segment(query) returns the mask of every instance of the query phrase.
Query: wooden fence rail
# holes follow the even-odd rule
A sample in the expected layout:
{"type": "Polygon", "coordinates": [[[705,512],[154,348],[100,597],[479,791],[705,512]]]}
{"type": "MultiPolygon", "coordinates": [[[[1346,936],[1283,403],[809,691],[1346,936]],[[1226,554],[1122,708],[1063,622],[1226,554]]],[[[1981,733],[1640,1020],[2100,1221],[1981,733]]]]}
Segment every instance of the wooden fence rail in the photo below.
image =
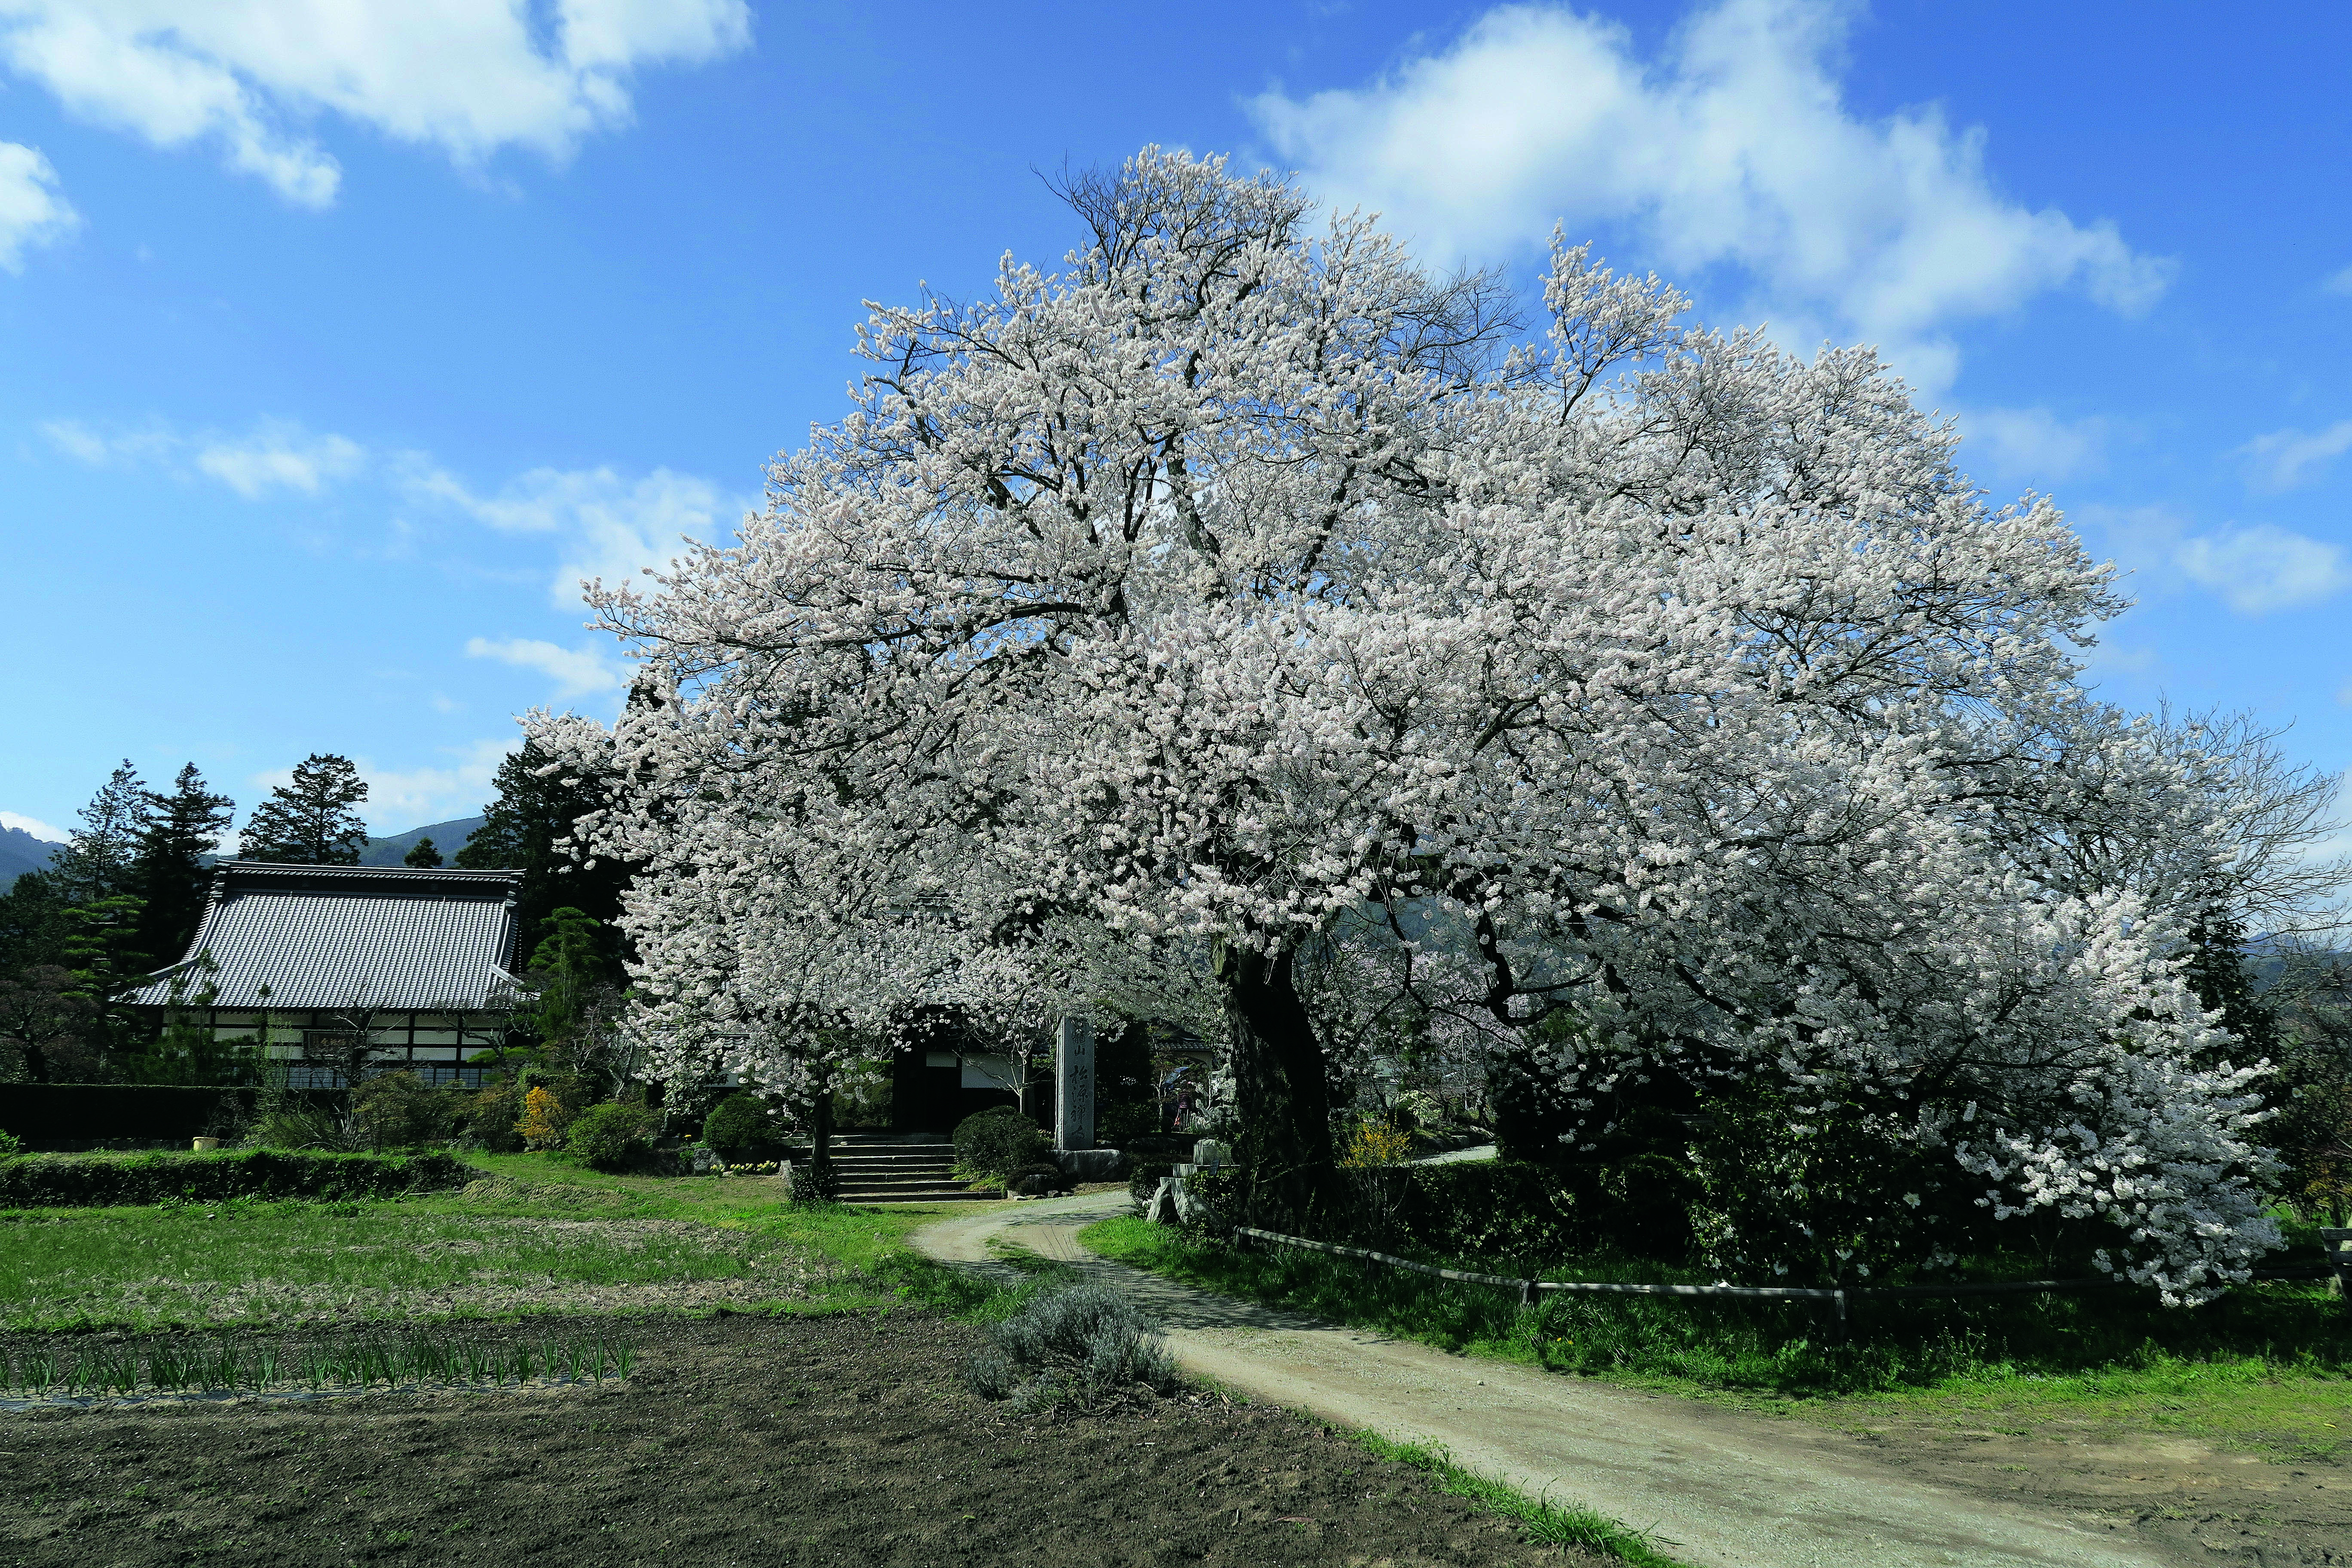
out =
{"type": "MultiPolygon", "coordinates": [[[[1533,1305],[1541,1293],[1801,1300],[1832,1303],[1841,1335],[1847,1329],[1848,1298],[1896,1299],[2079,1291],[2128,1287],[2130,1281],[2102,1278],[2063,1279],[1904,1286],[1824,1288],[1765,1287],[1547,1280],[1455,1269],[1423,1263],[1370,1249],[1308,1239],[1248,1226],[1234,1227],[1238,1237],[1366,1261],[1448,1280],[1517,1289],[1522,1306],[1533,1305]]],[[[2323,1278],[2334,1268],[2266,1270],[2262,1278],[2323,1278]]],[[[2352,1238],[2352,1232],[2330,1232],[2323,1237],[2352,1238]]]]}

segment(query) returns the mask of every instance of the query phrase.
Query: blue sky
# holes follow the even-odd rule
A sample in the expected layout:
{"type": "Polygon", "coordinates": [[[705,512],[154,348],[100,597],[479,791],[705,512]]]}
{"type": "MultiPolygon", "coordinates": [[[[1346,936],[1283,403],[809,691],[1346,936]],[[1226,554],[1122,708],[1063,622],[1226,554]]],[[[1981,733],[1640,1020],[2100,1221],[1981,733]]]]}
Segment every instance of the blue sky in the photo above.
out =
{"type": "Polygon", "coordinates": [[[1710,321],[1765,321],[1789,345],[1871,341],[1967,433],[1963,466],[1996,495],[2048,490],[2140,599],[2094,655],[2093,678],[2116,701],[2248,708],[2284,724],[2296,758],[2338,772],[2352,764],[2352,8],[2247,5],[1617,4],[1585,9],[1345,4],[786,6],[727,0],[496,5],[483,0],[0,0],[0,514],[9,721],[0,756],[0,820],[54,837],[121,756],[159,781],[192,759],[245,807],[310,751],[351,754],[370,776],[379,833],[473,812],[524,708],[613,709],[615,662],[583,627],[574,582],[666,560],[680,532],[715,538],[758,499],[761,463],[842,410],[859,300],[984,288],[1003,250],[1050,260],[1075,235],[1033,170],[1120,158],[1150,141],[1299,171],[1310,190],[1382,209],[1433,259],[1503,264],[1530,286],[1551,224],[1689,288],[1710,321]]]}

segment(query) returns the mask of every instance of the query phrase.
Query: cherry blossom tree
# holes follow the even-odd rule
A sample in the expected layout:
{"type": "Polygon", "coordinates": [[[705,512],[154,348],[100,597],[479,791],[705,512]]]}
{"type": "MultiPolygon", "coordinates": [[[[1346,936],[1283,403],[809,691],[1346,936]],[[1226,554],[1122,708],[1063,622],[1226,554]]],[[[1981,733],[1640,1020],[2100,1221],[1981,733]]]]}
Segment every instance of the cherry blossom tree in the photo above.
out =
{"type": "Polygon", "coordinates": [[[1696,1084],[1769,1080],[1808,1116],[1861,1118],[1889,1145],[1930,1152],[1994,1214],[2057,1214],[2110,1229],[2109,1265],[2184,1299],[2241,1274],[2265,1246],[2247,1062],[2211,1068],[2213,1029],[2177,974],[2183,920],[2164,891],[2182,866],[2227,876],[2230,823],[2167,732],[2091,701],[2073,656],[2125,602],[2045,500],[1992,506],[1955,468],[1955,440],[1865,349],[1792,358],[1759,335],[1688,325],[1684,297],[1556,242],[1534,344],[1493,276],[1432,277],[1363,215],[1325,217],[1285,181],[1150,149],[1116,173],[1065,182],[1091,237],[1054,273],[1008,258],[989,298],[873,307],[859,343],[873,368],[845,418],[772,466],[769,504],[729,548],[696,548],[649,590],[598,584],[597,616],[640,651],[639,693],[614,729],[541,717],[533,743],[621,782],[589,831],[597,852],[645,865],[626,912],[648,1024],[764,1081],[803,1071],[910,1002],[1039,1020],[1118,986],[1209,1000],[1229,1044],[1253,1212],[1274,1224],[1311,1224],[1330,1163],[1325,1039],[1300,994],[1307,944],[1381,929],[1413,952],[1430,1016],[1489,1040],[1599,1130],[1625,1083],[1664,1073],[1696,1084]]]}

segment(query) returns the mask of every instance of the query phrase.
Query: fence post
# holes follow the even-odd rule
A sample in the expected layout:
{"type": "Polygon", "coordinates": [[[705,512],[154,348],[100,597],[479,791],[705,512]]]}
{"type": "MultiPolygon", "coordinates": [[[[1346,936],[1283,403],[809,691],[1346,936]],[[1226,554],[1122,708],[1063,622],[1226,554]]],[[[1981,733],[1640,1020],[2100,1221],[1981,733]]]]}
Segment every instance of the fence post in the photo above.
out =
{"type": "Polygon", "coordinates": [[[1834,1291],[1835,1316],[1836,1320],[1835,1342],[1841,1345],[1849,1342],[1850,1333],[1846,1291],[1842,1287],[1834,1291]]]}
{"type": "Polygon", "coordinates": [[[1520,1282],[1520,1290],[1519,1304],[1523,1310],[1533,1306],[1537,1299],[1537,1281],[1532,1279],[1523,1279],[1520,1282]]]}

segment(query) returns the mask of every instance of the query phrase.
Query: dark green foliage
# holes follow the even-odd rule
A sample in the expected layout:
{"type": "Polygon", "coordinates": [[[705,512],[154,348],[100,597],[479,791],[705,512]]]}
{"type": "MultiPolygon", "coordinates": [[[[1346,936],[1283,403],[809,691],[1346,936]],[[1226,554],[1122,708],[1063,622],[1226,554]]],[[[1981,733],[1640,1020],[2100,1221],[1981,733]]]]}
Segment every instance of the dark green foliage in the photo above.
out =
{"type": "Polygon", "coordinates": [[[621,911],[620,897],[633,872],[629,866],[604,858],[591,866],[565,844],[581,815],[604,809],[602,781],[567,767],[542,773],[553,760],[528,742],[500,763],[494,780],[499,795],[485,809],[485,820],[454,858],[457,867],[472,869],[514,869],[521,872],[517,911],[520,929],[535,931],[556,909],[569,907],[606,924],[602,940],[610,944],[617,935],[609,928],[621,911]]]}
{"type": "Polygon", "coordinates": [[[334,754],[313,753],[294,768],[290,784],[274,787],[267,800],[252,813],[240,839],[240,857],[253,860],[310,865],[356,865],[368,839],[365,824],[353,808],[368,797],[368,787],[349,760],[334,754]]]}
{"type": "Polygon", "coordinates": [[[444,1141],[455,1135],[461,1124],[464,1094],[454,1087],[430,1086],[413,1072],[396,1070],[380,1073],[365,1080],[352,1095],[352,1111],[356,1127],[369,1147],[378,1151],[411,1149],[444,1141]]]}
{"type": "Polygon", "coordinates": [[[91,1206],[250,1198],[354,1199],[457,1188],[480,1173],[444,1152],[407,1155],[342,1154],[261,1149],[226,1153],[155,1153],[131,1156],[26,1155],[0,1162],[0,1207],[91,1206]]]}
{"type": "Polygon", "coordinates": [[[993,1107],[964,1119],[952,1133],[959,1166],[977,1175],[1005,1177],[1043,1162],[1052,1147],[1050,1140],[1014,1107],[993,1107]]]}
{"type": "Polygon", "coordinates": [[[2205,1052],[2207,1066],[2226,1059],[2243,1067],[2258,1059],[2277,1059],[2278,1030],[2273,1013],[2259,996],[2244,954],[2246,935],[2243,924],[2223,905],[2215,903],[2201,912],[2189,931],[2190,952],[2181,974],[2208,1012],[2220,1011],[2221,1024],[2232,1037],[2205,1052]]]}
{"type": "Polygon", "coordinates": [[[134,891],[141,841],[148,822],[150,795],[131,762],[125,760],[79,814],[82,826],[70,831],[68,844],[54,853],[46,874],[67,903],[85,906],[134,891]]]}
{"type": "Polygon", "coordinates": [[[444,858],[430,837],[421,838],[408,849],[403,859],[403,866],[413,868],[439,868],[445,864],[444,858]]]}
{"type": "Polygon", "coordinates": [[[523,1138],[517,1127],[521,1115],[521,1090],[514,1081],[493,1082],[461,1100],[457,1117],[462,1136],[472,1145],[489,1152],[516,1152],[523,1148],[523,1138]]]}
{"type": "Polygon", "coordinates": [[[604,924],[577,908],[567,906],[551,911],[541,923],[542,936],[530,961],[527,973],[536,987],[534,1009],[540,1037],[552,1053],[567,1059],[579,1059],[584,1037],[593,1028],[600,992],[607,987],[613,967],[604,924]]]}
{"type": "Polygon", "coordinates": [[[68,931],[65,916],[71,904],[55,876],[47,871],[32,871],[20,876],[5,892],[0,892],[0,975],[17,973],[37,966],[63,964],[64,946],[68,931]]]}
{"type": "Polygon", "coordinates": [[[774,1142],[775,1128],[766,1105],[755,1096],[740,1092],[723,1099],[705,1116],[701,1139],[707,1146],[723,1155],[741,1152],[774,1142]]]}
{"type": "Polygon", "coordinates": [[[1133,1201],[1139,1205],[1147,1203],[1155,1195],[1160,1180],[1173,1174],[1173,1163],[1164,1161],[1133,1160],[1130,1164],[1129,1192],[1133,1201]]]}
{"type": "Polygon", "coordinates": [[[132,874],[133,890],[143,901],[136,945],[158,967],[182,959],[200,924],[212,873],[205,860],[217,850],[221,836],[231,824],[234,803],[229,797],[211,792],[193,762],[182,767],[171,794],[144,793],[144,822],[132,874]]]}
{"type": "MultiPolygon", "coordinates": [[[[255,1113],[262,1094],[251,1087],[47,1082],[0,1086],[0,1124],[36,1146],[118,1139],[181,1141],[197,1135],[218,1135],[247,1122],[255,1113]]],[[[301,1091],[285,1096],[289,1100],[334,1102],[341,1098],[332,1091],[301,1091]]]]}
{"type": "Polygon", "coordinates": [[[610,1172],[626,1169],[650,1152],[661,1119],[659,1112],[642,1105],[602,1102],[589,1108],[572,1121],[565,1137],[565,1152],[596,1170],[610,1172]]]}
{"type": "Polygon", "coordinates": [[[116,895],[68,910],[64,960],[72,978],[68,993],[89,1005],[89,1037],[102,1067],[111,1072],[131,1047],[139,1026],[127,1004],[131,993],[144,984],[151,966],[135,944],[142,906],[137,897],[116,895]]]}
{"type": "Polygon", "coordinates": [[[1033,1411],[1061,1405],[1091,1405],[1139,1385],[1164,1394],[1176,1386],[1175,1363],[1151,1321],[1123,1296],[1105,1286],[1089,1284],[1069,1287],[1035,1297],[991,1330],[989,1345],[967,1367],[968,1384],[985,1399],[1013,1401],[1017,1408],[1033,1411]]]}

